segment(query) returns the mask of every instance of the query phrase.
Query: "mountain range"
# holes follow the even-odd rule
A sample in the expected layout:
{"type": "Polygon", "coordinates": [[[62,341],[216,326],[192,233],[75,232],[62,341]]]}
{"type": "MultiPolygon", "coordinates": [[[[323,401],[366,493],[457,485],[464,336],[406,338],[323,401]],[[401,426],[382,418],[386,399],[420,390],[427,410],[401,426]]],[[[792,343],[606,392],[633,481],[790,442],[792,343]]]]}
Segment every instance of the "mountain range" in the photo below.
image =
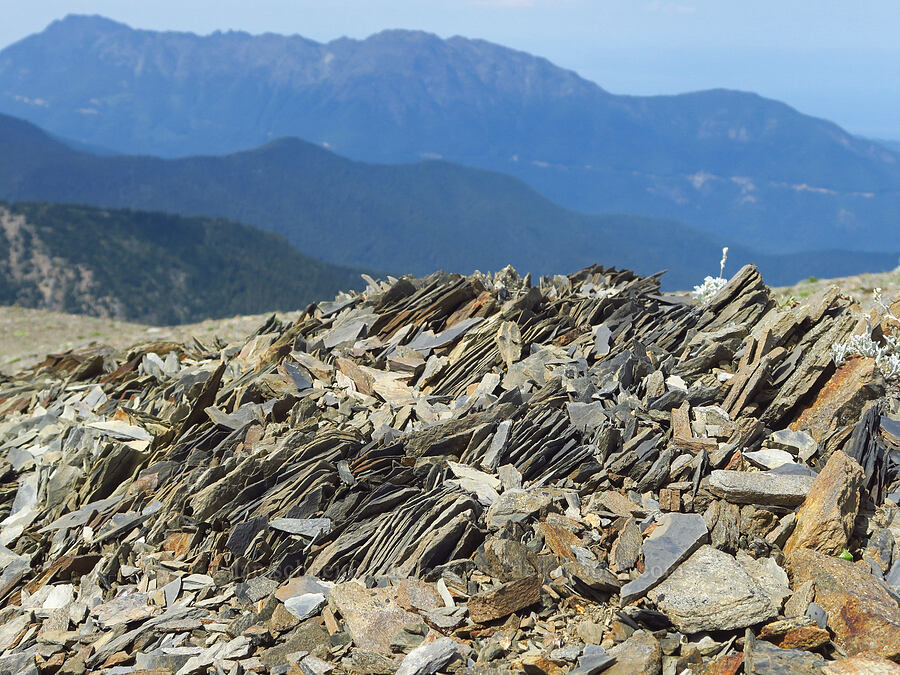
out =
{"type": "Polygon", "coordinates": [[[295,310],[317,300],[333,297],[340,290],[361,287],[360,271],[321,263],[297,252],[282,237],[228,221],[164,214],[57,204],[0,204],[0,303],[158,324],[171,324],[272,310],[295,310]]]}
{"type": "Polygon", "coordinates": [[[863,251],[900,250],[900,157],[884,145],[854,136],[827,121],[804,115],[785,104],[748,93],[726,90],[646,97],[616,95],[546,60],[480,40],[440,37],[416,31],[386,31],[363,40],[341,39],[322,44],[297,36],[232,32],[207,35],[139,30],[99,17],[70,16],[0,51],[0,111],[30,120],[58,136],[120,152],[169,156],[232,153],[287,136],[302,138],[354,159],[389,164],[439,157],[473,167],[502,171],[520,178],[564,207],[587,212],[626,213],[676,219],[725,240],[771,253],[801,252],[817,247],[863,251]]]}
{"type": "MultiPolygon", "coordinates": [[[[396,165],[377,165],[349,160],[308,142],[287,138],[273,141],[256,149],[228,155],[165,159],[142,156],[102,156],[74,150],[28,122],[0,115],[0,198],[12,201],[78,203],[107,208],[127,208],[234,220],[280,234],[300,252],[331,264],[398,274],[424,274],[438,269],[468,273],[475,269],[496,270],[508,264],[535,275],[560,273],[595,263],[628,267],[648,275],[668,268],[663,281],[666,289],[688,288],[717,270],[722,246],[731,243],[674,221],[637,216],[580,214],[558,206],[513,177],[441,161],[396,165]]],[[[732,243],[729,257],[730,270],[750,261],[758,264],[771,284],[789,284],[809,276],[832,276],[891,269],[897,265],[897,254],[820,251],[779,255],[765,254],[732,243]]]]}

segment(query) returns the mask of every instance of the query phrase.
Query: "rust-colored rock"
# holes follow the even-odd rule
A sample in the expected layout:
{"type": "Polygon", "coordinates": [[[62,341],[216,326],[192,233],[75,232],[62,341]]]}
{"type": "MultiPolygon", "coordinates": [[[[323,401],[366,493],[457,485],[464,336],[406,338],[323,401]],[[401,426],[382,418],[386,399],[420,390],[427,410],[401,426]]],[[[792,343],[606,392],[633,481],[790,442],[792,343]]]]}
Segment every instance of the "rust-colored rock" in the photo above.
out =
{"type": "Polygon", "coordinates": [[[834,642],[849,655],[870,651],[886,658],[895,659],[900,658],[900,608],[892,596],[870,573],[848,561],[805,548],[794,551],[787,561],[794,587],[809,580],[815,581],[815,602],[828,612],[828,627],[834,632],[834,642]]]}
{"type": "Polygon", "coordinates": [[[813,650],[829,642],[831,638],[827,630],[819,628],[817,625],[811,625],[790,630],[776,645],[781,648],[786,649],[794,649],[813,650]]]}
{"type": "Polygon", "coordinates": [[[813,650],[830,641],[831,637],[828,631],[819,627],[810,619],[804,616],[773,622],[764,626],[759,635],[759,639],[768,641],[783,649],[796,649],[813,650]]]}
{"type": "Polygon", "coordinates": [[[691,671],[692,675],[736,675],[743,664],[743,652],[737,652],[721,656],[711,661],[693,667],[691,671]]]}
{"type": "Polygon", "coordinates": [[[660,496],[659,501],[661,510],[666,511],[681,511],[681,491],[674,489],[664,489],[660,489],[660,496]]]}
{"type": "Polygon", "coordinates": [[[563,675],[566,671],[551,660],[541,655],[530,655],[522,658],[522,667],[524,672],[529,675],[563,675]]]}
{"type": "Polygon", "coordinates": [[[900,665],[872,653],[863,653],[831,663],[822,668],[822,675],[895,675],[900,674],[900,665]]]}
{"type": "Polygon", "coordinates": [[[855,424],[866,401],[874,400],[883,394],[883,387],[873,359],[857,357],[849,359],[837,369],[834,374],[819,391],[811,405],[802,411],[789,427],[794,430],[808,430],[810,434],[817,442],[821,442],[828,431],[836,426],[855,424]]]}
{"type": "Polygon", "coordinates": [[[433,585],[414,578],[406,578],[395,586],[397,604],[402,608],[410,611],[429,610],[444,606],[442,599],[433,585]]]}
{"type": "Polygon", "coordinates": [[[816,479],[797,513],[795,530],[787,541],[783,551],[788,555],[798,548],[810,548],[827,554],[838,554],[845,548],[853,528],[860,501],[860,492],[864,479],[863,468],[855,461],[840,450],[831,455],[825,467],[816,479]]]}
{"type": "Polygon", "coordinates": [[[505,584],[495,590],[475,596],[470,598],[468,604],[469,615],[474,623],[484,623],[505,617],[516,611],[537,603],[540,599],[541,580],[537,575],[505,584]]]}
{"type": "Polygon", "coordinates": [[[538,529],[544,537],[547,546],[557,558],[564,559],[574,560],[575,556],[571,549],[572,546],[580,546],[581,542],[575,534],[561,527],[545,522],[538,524],[538,529]]]}

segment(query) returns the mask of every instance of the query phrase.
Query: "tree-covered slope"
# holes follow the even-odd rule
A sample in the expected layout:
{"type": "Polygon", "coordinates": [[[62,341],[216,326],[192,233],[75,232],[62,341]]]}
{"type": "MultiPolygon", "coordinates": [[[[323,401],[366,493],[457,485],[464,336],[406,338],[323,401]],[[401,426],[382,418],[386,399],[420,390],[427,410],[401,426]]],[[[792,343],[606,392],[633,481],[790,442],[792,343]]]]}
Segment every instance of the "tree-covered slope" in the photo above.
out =
{"type": "Polygon", "coordinates": [[[361,286],[357,271],[320,262],[299,253],[281,237],[221,219],[178,216],[154,212],[103,209],[61,204],[21,203],[0,205],[0,303],[162,324],[179,323],[207,318],[301,308],[312,301],[333,297],[338,290],[361,286]]]}

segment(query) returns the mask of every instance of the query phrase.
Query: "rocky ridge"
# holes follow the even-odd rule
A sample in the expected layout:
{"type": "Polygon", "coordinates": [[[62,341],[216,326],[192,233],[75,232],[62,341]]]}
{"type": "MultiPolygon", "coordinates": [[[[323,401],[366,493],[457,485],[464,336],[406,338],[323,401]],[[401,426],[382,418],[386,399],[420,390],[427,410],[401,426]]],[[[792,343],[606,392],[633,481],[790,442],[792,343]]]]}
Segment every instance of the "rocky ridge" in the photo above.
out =
{"type": "MultiPolygon", "coordinates": [[[[508,268],[495,275],[450,275],[372,281],[364,292],[313,305],[291,323],[270,319],[245,341],[148,342],[122,350],[99,346],[58,354],[0,382],[0,672],[72,673],[643,673],[898,672],[900,656],[900,399],[867,358],[834,365],[830,348],[866,325],[857,308],[835,288],[814,304],[780,307],[754,267],[744,267],[704,308],[659,292],[658,278],[596,267],[531,283],[508,268]]],[[[869,318],[874,337],[893,329],[869,318]]]]}

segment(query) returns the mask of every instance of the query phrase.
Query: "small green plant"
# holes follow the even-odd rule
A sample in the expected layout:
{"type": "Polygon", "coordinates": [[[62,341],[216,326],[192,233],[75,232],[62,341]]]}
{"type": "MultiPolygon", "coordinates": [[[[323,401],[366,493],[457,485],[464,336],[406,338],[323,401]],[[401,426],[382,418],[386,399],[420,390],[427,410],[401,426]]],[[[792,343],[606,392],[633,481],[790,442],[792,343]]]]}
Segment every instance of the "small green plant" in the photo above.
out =
{"type": "Polygon", "coordinates": [[[798,298],[791,294],[785,294],[777,301],[777,305],[778,309],[785,309],[794,306],[798,303],[798,298]]]}
{"type": "Polygon", "coordinates": [[[707,305],[712,299],[727,283],[727,279],[724,278],[724,267],[727,259],[728,247],[722,248],[722,257],[720,263],[720,273],[718,277],[706,276],[702,284],[694,287],[691,296],[702,306],[707,305]]]}
{"type": "Polygon", "coordinates": [[[819,281],[819,278],[818,278],[814,276],[810,276],[807,280],[807,283],[815,283],[819,281]]]}
{"type": "Polygon", "coordinates": [[[848,549],[843,549],[839,555],[838,556],[839,558],[853,562],[854,558],[848,549]]]}

